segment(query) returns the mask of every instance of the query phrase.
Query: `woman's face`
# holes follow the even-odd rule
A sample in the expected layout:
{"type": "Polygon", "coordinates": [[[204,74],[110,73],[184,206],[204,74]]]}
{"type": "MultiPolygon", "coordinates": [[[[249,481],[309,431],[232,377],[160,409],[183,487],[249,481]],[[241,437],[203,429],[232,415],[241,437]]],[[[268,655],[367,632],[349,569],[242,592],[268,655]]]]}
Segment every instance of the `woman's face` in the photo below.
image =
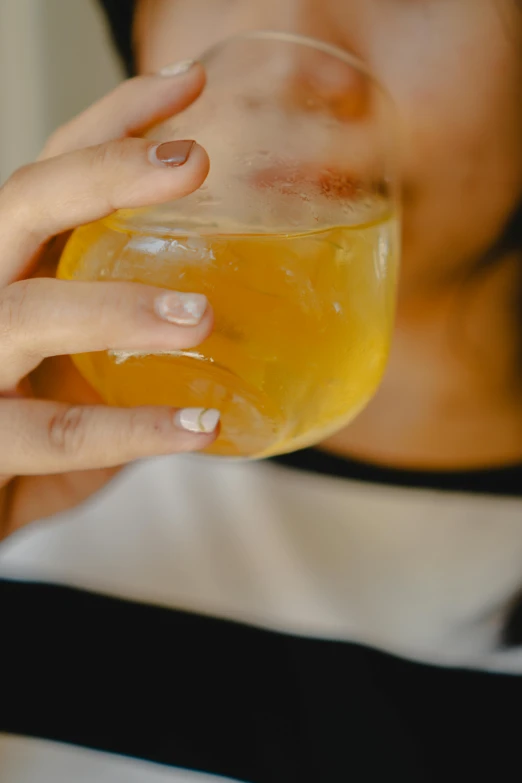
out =
{"type": "Polygon", "coordinates": [[[522,192],[522,9],[517,0],[139,0],[135,33],[139,70],[152,72],[175,60],[194,57],[209,45],[236,32],[252,29],[277,29],[310,35],[349,49],[364,60],[395,101],[404,132],[404,266],[406,289],[418,293],[444,283],[447,274],[478,257],[493,245],[522,192]]]}

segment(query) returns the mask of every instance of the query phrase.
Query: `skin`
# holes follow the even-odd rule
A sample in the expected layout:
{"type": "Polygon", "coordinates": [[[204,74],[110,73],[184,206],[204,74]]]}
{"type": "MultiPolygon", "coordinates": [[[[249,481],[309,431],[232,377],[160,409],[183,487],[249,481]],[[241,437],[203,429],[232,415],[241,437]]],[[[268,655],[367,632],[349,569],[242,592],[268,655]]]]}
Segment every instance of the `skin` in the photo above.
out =
{"type": "Polygon", "coordinates": [[[513,292],[519,288],[519,258],[505,258],[489,276],[471,279],[470,270],[497,240],[522,191],[522,122],[520,37],[522,32],[522,11],[514,0],[257,0],[139,0],[134,37],[140,72],[152,72],[175,60],[193,57],[220,38],[249,29],[278,29],[311,35],[355,51],[367,64],[395,101],[403,134],[404,207],[404,256],[396,334],[387,376],[374,401],[354,423],[323,445],[335,451],[399,466],[419,468],[468,468],[519,461],[522,456],[522,413],[514,374],[519,326],[514,317],[513,292]]]}
{"type": "MultiPolygon", "coordinates": [[[[522,459],[522,413],[514,371],[521,338],[512,298],[520,286],[520,258],[504,257],[489,275],[470,278],[470,267],[494,244],[522,191],[522,103],[520,97],[522,13],[514,0],[220,0],[140,0],[135,32],[139,71],[151,74],[172,61],[191,57],[226,35],[252,28],[294,29],[351,49],[364,59],[394,99],[402,125],[405,215],[404,258],[395,341],[387,376],[375,399],[357,421],[322,447],[398,466],[453,468],[510,463],[522,459]]],[[[120,209],[168,201],[200,187],[209,168],[205,151],[196,144],[187,164],[176,169],[155,165],[149,158],[151,143],[138,139],[141,130],[182,109],[204,88],[204,72],[197,66],[181,77],[142,76],[126,83],[54,134],[39,161],[18,171],[0,190],[0,359],[0,442],[10,445],[0,451],[0,539],[35,519],[75,506],[110,480],[120,466],[137,458],[204,448],[217,434],[189,434],[176,424],[175,411],[161,408],[110,409],[100,404],[63,355],[84,350],[123,349],[169,350],[196,346],[212,329],[211,302],[198,325],[187,327],[161,321],[155,304],[162,291],[133,284],[79,284],[52,279],[59,252],[70,229],[120,209]]]]}
{"type": "Polygon", "coordinates": [[[0,540],[27,523],[75,505],[106,484],[123,464],[141,457],[202,449],[215,438],[218,430],[205,434],[186,431],[173,408],[112,409],[101,405],[65,355],[88,350],[177,350],[198,345],[210,332],[213,325],[212,307],[208,303],[198,323],[187,327],[160,317],[166,291],[136,284],[68,282],[52,279],[60,250],[70,228],[109,215],[118,208],[135,207],[178,198],[200,187],[208,173],[209,161],[204,149],[195,144],[185,165],[172,169],[150,156],[154,144],[141,139],[121,137],[138,135],[140,130],[188,105],[204,86],[204,72],[198,67],[182,78],[144,77],[127,82],[52,136],[39,161],[17,171],[0,190],[0,232],[3,252],[0,273],[0,441],[4,447],[0,451],[0,540]]]}

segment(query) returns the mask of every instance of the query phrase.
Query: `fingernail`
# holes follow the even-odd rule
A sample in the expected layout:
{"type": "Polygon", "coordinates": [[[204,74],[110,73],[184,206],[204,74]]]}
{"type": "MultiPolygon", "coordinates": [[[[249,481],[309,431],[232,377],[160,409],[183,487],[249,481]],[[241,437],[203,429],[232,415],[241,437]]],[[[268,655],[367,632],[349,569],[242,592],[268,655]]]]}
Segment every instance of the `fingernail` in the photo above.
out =
{"type": "Polygon", "coordinates": [[[193,326],[199,324],[208,306],[208,301],[205,295],[195,293],[169,292],[157,298],[155,302],[155,311],[160,318],[166,321],[183,326],[193,326]]]}
{"type": "Polygon", "coordinates": [[[190,155],[192,149],[195,144],[194,140],[176,140],[162,143],[153,147],[149,150],[149,159],[153,164],[170,167],[177,167],[186,163],[190,155]]]}
{"type": "Polygon", "coordinates": [[[195,433],[212,433],[216,428],[220,419],[220,413],[217,409],[195,408],[185,408],[176,412],[174,419],[175,424],[182,429],[188,431],[195,433]]]}
{"type": "Polygon", "coordinates": [[[195,65],[196,61],[191,59],[188,59],[164,66],[157,75],[170,77],[171,76],[177,76],[182,75],[186,73],[195,65]]]}

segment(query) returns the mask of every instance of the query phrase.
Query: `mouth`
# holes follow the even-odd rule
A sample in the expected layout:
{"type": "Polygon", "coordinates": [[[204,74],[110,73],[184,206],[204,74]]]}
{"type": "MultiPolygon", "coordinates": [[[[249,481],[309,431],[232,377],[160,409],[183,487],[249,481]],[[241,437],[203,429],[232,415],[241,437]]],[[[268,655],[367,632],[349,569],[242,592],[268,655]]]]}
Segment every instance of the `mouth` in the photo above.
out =
{"type": "Polygon", "coordinates": [[[389,183],[383,178],[375,179],[369,176],[364,178],[353,173],[332,167],[323,167],[311,164],[291,166],[282,164],[258,171],[250,178],[256,189],[274,191],[287,195],[293,195],[307,198],[316,197],[323,197],[330,199],[351,201],[363,198],[373,197],[381,199],[389,197],[390,193],[389,183]]]}

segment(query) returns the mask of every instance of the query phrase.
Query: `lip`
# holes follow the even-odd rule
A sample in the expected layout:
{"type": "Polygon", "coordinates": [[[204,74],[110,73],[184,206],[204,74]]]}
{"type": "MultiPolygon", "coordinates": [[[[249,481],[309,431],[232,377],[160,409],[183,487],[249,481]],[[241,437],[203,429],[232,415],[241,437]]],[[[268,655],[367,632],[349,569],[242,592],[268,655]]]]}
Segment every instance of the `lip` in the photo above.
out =
{"type": "Polygon", "coordinates": [[[283,164],[257,171],[249,177],[257,189],[275,190],[286,195],[302,195],[303,193],[331,198],[352,200],[367,195],[386,197],[389,193],[389,187],[384,179],[363,178],[355,173],[333,167],[310,164],[297,165],[293,166],[283,164]]]}

